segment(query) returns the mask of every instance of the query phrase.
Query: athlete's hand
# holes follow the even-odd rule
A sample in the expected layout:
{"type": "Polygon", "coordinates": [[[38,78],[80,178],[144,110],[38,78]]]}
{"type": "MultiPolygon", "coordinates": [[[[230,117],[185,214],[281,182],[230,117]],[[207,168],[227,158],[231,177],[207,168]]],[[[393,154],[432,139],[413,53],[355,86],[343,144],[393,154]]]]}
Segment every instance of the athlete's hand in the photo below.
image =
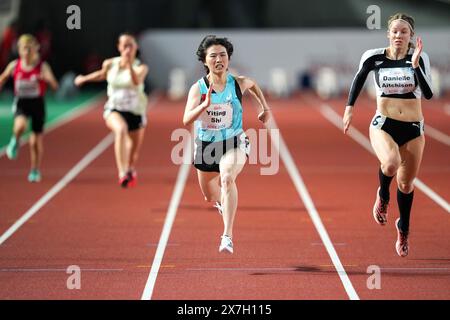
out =
{"type": "Polygon", "coordinates": [[[209,107],[211,103],[211,96],[213,88],[213,83],[211,82],[207,93],[205,99],[202,104],[202,108],[205,109],[209,107]]]}
{"type": "Polygon", "coordinates": [[[132,61],[130,57],[126,56],[126,58],[124,58],[124,65],[126,69],[132,69],[132,61]]]}
{"type": "Polygon", "coordinates": [[[417,68],[419,65],[420,56],[422,52],[423,46],[422,39],[419,37],[417,37],[416,42],[415,49],[412,56],[412,66],[413,68],[417,68]]]}
{"type": "Polygon", "coordinates": [[[350,126],[352,120],[353,106],[346,106],[345,112],[343,118],[343,128],[344,134],[346,134],[350,126]]]}
{"type": "Polygon", "coordinates": [[[78,87],[81,87],[79,86],[83,85],[84,81],[84,76],[80,75],[78,75],[74,80],[74,84],[78,87]]]}
{"type": "Polygon", "coordinates": [[[268,120],[270,116],[270,112],[267,110],[263,110],[260,114],[259,112],[258,118],[261,122],[266,123],[268,120]]]}

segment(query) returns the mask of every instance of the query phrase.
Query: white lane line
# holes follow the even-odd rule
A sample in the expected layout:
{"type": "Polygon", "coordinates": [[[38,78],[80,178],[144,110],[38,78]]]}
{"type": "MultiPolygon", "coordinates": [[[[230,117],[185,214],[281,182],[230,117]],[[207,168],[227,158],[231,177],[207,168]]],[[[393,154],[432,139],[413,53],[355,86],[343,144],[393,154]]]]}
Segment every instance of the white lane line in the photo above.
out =
{"type": "Polygon", "coordinates": [[[324,226],[303,180],[287,147],[280,132],[278,137],[274,138],[273,133],[274,129],[279,133],[279,129],[275,121],[274,116],[273,116],[266,124],[275,147],[278,151],[289,174],[298,192],[319,235],[329,255],[338,274],[348,296],[352,300],[359,300],[359,297],[352,284],[340,260],[336,251],[324,226]]]}
{"type": "MultiPolygon", "coordinates": [[[[44,130],[44,134],[47,134],[54,130],[71,121],[87,113],[97,106],[95,102],[105,93],[100,92],[83,103],[77,107],[75,107],[62,114],[58,117],[53,120],[44,130]]],[[[6,154],[6,146],[0,147],[0,158],[6,154]]],[[[23,137],[20,141],[20,147],[24,145],[28,142],[28,137],[23,137]]]]}
{"type": "MultiPolygon", "coordinates": [[[[423,192],[431,199],[444,209],[448,213],[450,213],[450,204],[444,199],[424,183],[417,177],[414,181],[414,185],[423,192]]],[[[355,128],[351,126],[347,134],[372,154],[375,155],[375,154],[371,146],[370,141],[367,137],[355,128]]],[[[342,121],[340,116],[328,105],[324,104],[325,105],[321,105],[320,110],[323,116],[327,119],[339,129],[342,130],[342,121]]]]}
{"type": "MultiPolygon", "coordinates": [[[[55,268],[45,268],[41,269],[35,268],[2,268],[1,270],[0,268],[0,272],[67,272],[67,269],[55,268]]],[[[120,272],[125,270],[123,269],[103,269],[91,268],[83,269],[85,268],[80,268],[81,271],[86,272],[120,272]]]]}
{"type": "Polygon", "coordinates": [[[114,135],[110,133],[95,147],[87,154],[56,184],[43,196],[20,218],[0,237],[0,246],[37,212],[57,194],[79,174],[83,170],[106,149],[111,145],[114,140],[114,135]]]}
{"type": "Polygon", "coordinates": [[[447,115],[450,115],[450,104],[446,104],[444,107],[444,110],[447,115]]]}
{"type": "Polygon", "coordinates": [[[425,124],[425,134],[438,141],[448,146],[450,146],[450,136],[449,136],[442,132],[434,128],[427,124],[425,124]]]}
{"type": "Polygon", "coordinates": [[[169,238],[172,227],[176,217],[177,211],[191,167],[192,157],[192,143],[191,139],[188,139],[185,145],[183,159],[183,164],[180,165],[174,190],[171,198],[166,217],[152,265],[144,290],[142,295],[141,300],[151,300],[155,284],[169,238]]]}

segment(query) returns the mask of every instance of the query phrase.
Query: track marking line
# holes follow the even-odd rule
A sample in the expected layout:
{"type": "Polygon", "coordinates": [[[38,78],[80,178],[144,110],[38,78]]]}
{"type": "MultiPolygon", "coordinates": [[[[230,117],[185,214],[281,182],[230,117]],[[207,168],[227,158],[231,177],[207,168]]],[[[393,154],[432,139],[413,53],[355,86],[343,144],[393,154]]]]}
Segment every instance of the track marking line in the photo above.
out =
{"type": "Polygon", "coordinates": [[[114,140],[114,135],[110,133],[96,146],[87,154],[59,181],[43,196],[24,214],[0,237],[0,246],[10,237],[25,223],[56,195],[66,186],[83,170],[94,160],[111,145],[114,140]]]}
{"type": "MultiPolygon", "coordinates": [[[[114,134],[111,132],[104,138],[71,169],[64,177],[60,180],[25,213],[0,237],[0,246],[20,228],[24,224],[32,217],[46,204],[66,186],[82,171],[114,142],[114,134]]],[[[160,94],[150,96],[148,109],[152,108],[156,103],[160,96],[160,94]]],[[[96,107],[92,106],[79,111],[82,113],[96,107]]],[[[65,121],[67,122],[72,120],[75,118],[65,121]]]]}
{"type": "MultiPolygon", "coordinates": [[[[73,108],[62,114],[58,117],[53,120],[45,129],[43,134],[45,135],[51,132],[69,122],[89,112],[97,107],[97,103],[94,102],[101,99],[99,98],[105,93],[100,92],[78,106],[73,108]]],[[[29,135],[25,137],[20,139],[19,148],[28,143],[29,135]]],[[[6,154],[6,145],[0,148],[0,158],[6,154]]]]}
{"type": "Polygon", "coordinates": [[[171,197],[163,228],[159,240],[158,245],[147,281],[140,300],[151,300],[152,298],[154,288],[158,274],[168,242],[171,230],[174,223],[185,185],[189,175],[192,161],[192,142],[190,138],[186,143],[184,150],[185,150],[183,157],[183,164],[181,164],[179,169],[174,190],[171,197]]]}
{"type": "Polygon", "coordinates": [[[348,296],[352,300],[359,300],[359,297],[352,284],[343,266],[333,245],[317,210],[295,163],[291,155],[279,129],[275,121],[274,114],[266,124],[275,147],[278,151],[296,189],[307,210],[310,217],[330,257],[348,296]],[[273,132],[272,128],[278,130],[279,134],[279,139],[274,139],[272,136],[273,132]]]}
{"type": "MultiPolygon", "coordinates": [[[[450,213],[450,204],[443,198],[434,191],[424,183],[420,179],[416,177],[414,181],[414,185],[423,192],[431,199],[444,209],[448,213],[450,213]]],[[[373,155],[375,154],[371,146],[370,141],[367,137],[354,127],[351,125],[347,134],[373,155]]],[[[339,129],[342,129],[342,121],[340,116],[328,105],[322,104],[320,108],[321,114],[339,129]]]]}
{"type": "MultiPolygon", "coordinates": [[[[36,268],[2,268],[1,270],[0,268],[0,272],[67,272],[67,269],[55,268],[46,268],[42,269],[36,268]]],[[[81,268],[79,269],[83,272],[120,272],[125,270],[123,269],[103,269],[89,268],[83,269],[85,268],[81,268]]]]}
{"type": "Polygon", "coordinates": [[[447,115],[450,115],[450,104],[446,104],[444,107],[444,110],[447,115]]]}
{"type": "Polygon", "coordinates": [[[442,132],[434,128],[427,124],[425,126],[425,134],[438,141],[448,146],[450,146],[450,136],[449,136],[442,132]]]}

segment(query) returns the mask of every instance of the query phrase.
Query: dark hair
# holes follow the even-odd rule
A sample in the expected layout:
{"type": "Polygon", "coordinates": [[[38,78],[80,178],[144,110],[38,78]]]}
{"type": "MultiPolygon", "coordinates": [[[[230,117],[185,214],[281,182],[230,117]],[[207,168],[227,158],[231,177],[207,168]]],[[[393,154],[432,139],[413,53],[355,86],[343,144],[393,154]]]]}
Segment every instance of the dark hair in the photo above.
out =
{"type": "MultiPolygon", "coordinates": [[[[118,45],[122,36],[127,36],[133,38],[136,43],[138,44],[137,36],[134,33],[126,31],[119,34],[117,38],[117,45],[118,45]]],[[[139,57],[140,57],[140,51],[139,46],[136,52],[136,58],[139,57]]]]}
{"type": "MultiPolygon", "coordinates": [[[[205,37],[204,37],[199,46],[196,53],[199,61],[203,63],[206,61],[206,52],[208,48],[214,45],[220,45],[226,48],[229,60],[231,58],[234,49],[232,43],[226,38],[219,38],[214,35],[209,35],[205,37]]],[[[209,68],[205,65],[206,72],[209,73],[209,68]]]]}
{"type": "Polygon", "coordinates": [[[136,35],[130,32],[123,32],[119,34],[117,38],[117,42],[119,43],[121,37],[124,36],[128,36],[133,38],[136,42],[137,44],[137,39],[136,35]]]}

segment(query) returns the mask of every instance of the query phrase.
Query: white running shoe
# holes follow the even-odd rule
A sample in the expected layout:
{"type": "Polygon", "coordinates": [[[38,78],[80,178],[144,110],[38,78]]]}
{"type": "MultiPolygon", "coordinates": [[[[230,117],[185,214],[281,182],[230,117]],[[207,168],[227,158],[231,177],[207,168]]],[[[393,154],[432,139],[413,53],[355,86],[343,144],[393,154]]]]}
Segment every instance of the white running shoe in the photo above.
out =
{"type": "Polygon", "coordinates": [[[221,204],[221,203],[216,201],[214,205],[212,206],[216,208],[217,208],[218,211],[221,216],[223,214],[223,210],[221,204]]]}
{"type": "Polygon", "coordinates": [[[227,236],[228,235],[225,235],[221,236],[221,243],[219,247],[219,252],[223,252],[232,254],[233,252],[233,243],[231,237],[227,236]]]}

